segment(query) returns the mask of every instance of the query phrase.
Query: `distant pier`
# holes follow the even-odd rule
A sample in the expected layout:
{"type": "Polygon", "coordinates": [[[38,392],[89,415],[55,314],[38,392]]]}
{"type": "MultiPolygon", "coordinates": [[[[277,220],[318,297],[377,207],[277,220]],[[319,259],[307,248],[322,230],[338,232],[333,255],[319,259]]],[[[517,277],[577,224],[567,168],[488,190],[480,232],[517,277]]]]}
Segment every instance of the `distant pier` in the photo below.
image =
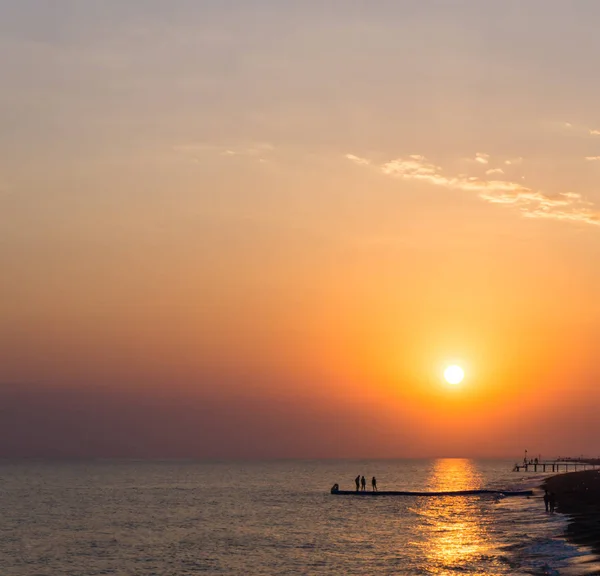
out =
{"type": "Polygon", "coordinates": [[[512,470],[516,472],[553,472],[557,473],[561,471],[565,471],[563,472],[593,469],[600,469],[600,460],[574,459],[570,458],[566,459],[542,460],[525,462],[521,464],[516,463],[512,470]]]}

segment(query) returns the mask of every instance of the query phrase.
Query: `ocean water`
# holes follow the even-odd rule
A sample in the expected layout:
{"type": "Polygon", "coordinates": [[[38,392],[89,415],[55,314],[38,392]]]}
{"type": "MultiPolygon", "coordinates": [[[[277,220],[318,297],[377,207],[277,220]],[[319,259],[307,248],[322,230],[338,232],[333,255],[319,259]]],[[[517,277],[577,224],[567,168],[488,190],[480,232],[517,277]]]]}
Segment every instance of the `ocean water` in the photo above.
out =
{"type": "Polygon", "coordinates": [[[255,575],[309,574],[372,575],[411,574],[468,574],[491,575],[600,573],[600,565],[589,550],[578,548],[563,538],[566,517],[546,514],[539,494],[532,498],[464,497],[395,497],[361,498],[330,495],[330,487],[337,482],[341,489],[353,489],[355,475],[376,476],[380,490],[458,490],[480,488],[520,488],[538,485],[542,477],[511,472],[512,461],[434,460],[217,462],[143,461],[46,462],[42,461],[0,462],[0,572],[1,576],[114,575],[187,575],[198,574],[255,575]]]}

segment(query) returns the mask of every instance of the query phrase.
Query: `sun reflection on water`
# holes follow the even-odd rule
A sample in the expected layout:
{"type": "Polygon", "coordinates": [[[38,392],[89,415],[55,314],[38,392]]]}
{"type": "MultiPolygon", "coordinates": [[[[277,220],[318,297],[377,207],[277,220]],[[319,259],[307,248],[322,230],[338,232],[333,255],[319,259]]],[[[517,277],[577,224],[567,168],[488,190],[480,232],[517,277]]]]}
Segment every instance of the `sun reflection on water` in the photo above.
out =
{"type": "MultiPolygon", "coordinates": [[[[423,498],[417,502],[414,511],[420,515],[423,521],[419,525],[420,537],[416,543],[425,558],[431,574],[443,574],[458,571],[469,570],[478,565],[481,557],[490,553],[486,522],[478,502],[478,497],[467,497],[454,496],[423,498]]],[[[475,489],[481,487],[481,477],[472,461],[464,459],[442,459],[435,462],[429,480],[430,489],[434,491],[450,491],[475,489]]]]}
{"type": "Polygon", "coordinates": [[[458,459],[450,458],[448,459],[438,459],[434,463],[431,475],[428,481],[432,491],[453,491],[477,489],[481,487],[482,477],[473,462],[468,459],[458,459]]]}

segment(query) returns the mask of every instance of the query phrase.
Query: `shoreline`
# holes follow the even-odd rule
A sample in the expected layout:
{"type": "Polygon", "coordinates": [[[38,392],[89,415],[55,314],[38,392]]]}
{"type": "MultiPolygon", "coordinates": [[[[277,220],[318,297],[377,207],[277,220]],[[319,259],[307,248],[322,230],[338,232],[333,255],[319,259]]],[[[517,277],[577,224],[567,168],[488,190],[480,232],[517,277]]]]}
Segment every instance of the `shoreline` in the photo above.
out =
{"type": "Polygon", "coordinates": [[[556,511],[569,517],[569,521],[566,531],[566,537],[578,545],[591,548],[595,554],[600,555],[600,470],[588,470],[586,471],[568,472],[546,478],[541,485],[542,489],[546,488],[550,492],[556,494],[556,511]]]}

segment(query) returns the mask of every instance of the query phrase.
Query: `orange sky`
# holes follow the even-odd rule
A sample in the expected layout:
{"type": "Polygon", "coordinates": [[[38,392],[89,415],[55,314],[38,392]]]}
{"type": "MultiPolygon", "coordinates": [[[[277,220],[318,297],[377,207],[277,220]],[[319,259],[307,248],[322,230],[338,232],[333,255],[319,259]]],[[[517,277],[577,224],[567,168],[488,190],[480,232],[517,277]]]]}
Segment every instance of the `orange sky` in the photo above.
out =
{"type": "Polygon", "coordinates": [[[309,3],[301,11],[268,1],[217,3],[109,1],[93,9],[58,0],[49,12],[31,1],[0,9],[0,72],[4,79],[0,110],[0,391],[5,417],[0,424],[0,455],[244,456],[499,456],[520,459],[524,449],[545,454],[600,454],[596,413],[600,376],[600,145],[599,78],[591,73],[600,56],[600,40],[591,26],[600,16],[600,6],[580,2],[430,3],[309,3]],[[450,362],[460,362],[467,374],[461,386],[452,390],[443,384],[442,369],[450,362]]]}

